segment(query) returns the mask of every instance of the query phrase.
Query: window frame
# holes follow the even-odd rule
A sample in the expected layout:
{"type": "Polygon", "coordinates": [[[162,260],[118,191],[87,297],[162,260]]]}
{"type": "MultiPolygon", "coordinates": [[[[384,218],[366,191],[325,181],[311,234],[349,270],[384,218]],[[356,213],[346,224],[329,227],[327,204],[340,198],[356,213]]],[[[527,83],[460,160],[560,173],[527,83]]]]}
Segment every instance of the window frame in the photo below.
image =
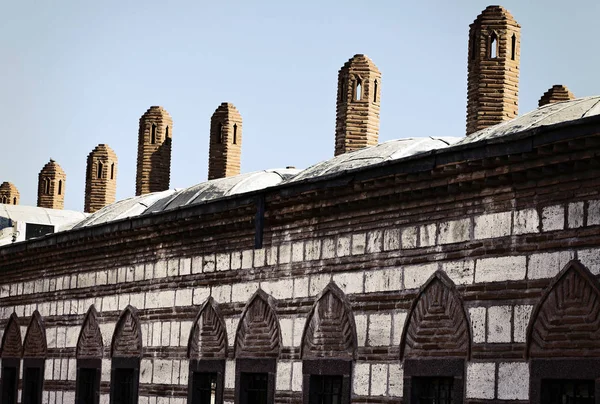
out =
{"type": "Polygon", "coordinates": [[[39,369],[39,390],[37,393],[37,402],[42,404],[42,400],[44,388],[45,374],[44,376],[45,364],[45,359],[41,358],[23,358],[23,370],[22,391],[21,404],[33,404],[26,400],[27,395],[25,390],[27,385],[28,379],[27,369],[39,369]]]}
{"type": "Polygon", "coordinates": [[[267,403],[274,403],[275,391],[275,384],[277,364],[277,359],[273,358],[265,359],[241,358],[236,360],[235,392],[235,404],[252,404],[242,400],[241,391],[241,379],[242,373],[268,373],[268,380],[267,403]]]}
{"type": "Polygon", "coordinates": [[[80,396],[81,392],[80,388],[81,374],[81,369],[96,369],[95,384],[96,390],[95,388],[94,404],[99,404],[101,387],[100,386],[101,382],[102,366],[102,361],[99,357],[98,359],[77,359],[76,378],[76,398],[75,402],[78,403],[80,402],[80,396]]]}
{"type": "Polygon", "coordinates": [[[4,397],[2,397],[4,391],[5,373],[5,368],[14,368],[16,372],[16,377],[14,389],[14,395],[15,399],[14,403],[6,403],[9,404],[18,404],[18,391],[21,361],[20,359],[16,358],[2,358],[1,375],[2,388],[0,390],[0,403],[5,403],[6,402],[4,397]]]}
{"type": "Polygon", "coordinates": [[[403,390],[404,404],[414,403],[412,378],[421,377],[450,377],[454,378],[452,393],[454,403],[464,403],[465,383],[465,359],[405,359],[404,364],[404,385],[403,390]]]}
{"type": "Polygon", "coordinates": [[[113,383],[116,377],[116,373],[117,369],[132,369],[134,374],[133,381],[133,387],[134,395],[133,404],[138,404],[139,398],[139,383],[140,365],[141,361],[140,358],[134,357],[114,357],[111,361],[111,371],[110,394],[110,404],[114,403],[117,383],[113,383]]]}
{"type": "Polygon", "coordinates": [[[216,391],[215,404],[222,404],[224,399],[224,392],[225,360],[221,359],[194,359],[189,361],[188,389],[187,402],[189,404],[193,403],[193,373],[216,373],[217,377],[216,384],[217,382],[216,391]]]}
{"type": "Polygon", "coordinates": [[[529,402],[532,404],[541,404],[541,387],[543,379],[569,379],[576,380],[587,379],[594,380],[594,390],[595,395],[594,402],[600,404],[600,358],[591,359],[585,358],[579,359],[532,359],[530,363],[530,375],[529,402]]]}
{"type": "Polygon", "coordinates": [[[352,386],[353,361],[349,359],[306,359],[302,361],[303,383],[303,404],[310,404],[310,380],[311,376],[343,376],[341,404],[351,404],[352,386]]]}

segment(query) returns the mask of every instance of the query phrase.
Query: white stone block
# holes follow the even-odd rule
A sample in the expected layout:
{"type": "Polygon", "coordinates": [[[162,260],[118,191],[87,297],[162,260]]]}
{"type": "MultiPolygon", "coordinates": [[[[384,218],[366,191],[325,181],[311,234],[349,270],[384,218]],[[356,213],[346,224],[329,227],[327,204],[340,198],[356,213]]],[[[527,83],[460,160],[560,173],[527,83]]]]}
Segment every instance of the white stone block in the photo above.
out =
{"type": "Polygon", "coordinates": [[[309,278],[310,277],[306,276],[305,277],[295,278],[294,281],[294,298],[301,298],[306,297],[308,296],[309,288],[308,289],[309,282],[309,278]]]}
{"type": "Polygon", "coordinates": [[[514,319],[513,342],[526,342],[526,337],[527,329],[530,319],[533,307],[534,306],[528,305],[515,305],[514,308],[514,319]]]}
{"type": "MultiPolygon", "coordinates": [[[[144,279],[146,280],[153,279],[154,277],[154,263],[146,263],[144,266],[144,279]]],[[[107,284],[111,284],[111,271],[107,271],[108,277],[108,279],[107,284]]],[[[112,283],[115,283],[114,280],[112,283]]]]}
{"type": "Polygon", "coordinates": [[[228,342],[229,346],[233,346],[235,342],[235,338],[239,322],[239,318],[237,317],[233,317],[235,318],[229,318],[225,319],[226,328],[227,330],[228,342]]]}
{"type": "Polygon", "coordinates": [[[179,382],[180,385],[188,385],[189,367],[189,361],[187,360],[182,360],[181,362],[179,382]]]}
{"type": "Polygon", "coordinates": [[[496,367],[495,363],[469,363],[467,367],[466,398],[485,399],[494,399],[495,395],[495,371],[496,367]]]}
{"type": "Polygon", "coordinates": [[[104,382],[110,382],[111,380],[111,360],[109,359],[102,359],[101,364],[102,362],[101,369],[101,381],[104,382]]]}
{"type": "Polygon", "coordinates": [[[592,274],[596,275],[600,274],[600,249],[584,249],[578,251],[577,254],[578,258],[584,266],[586,266],[592,274]]]}
{"type": "Polygon", "coordinates": [[[529,367],[527,363],[520,362],[516,363],[500,363],[498,370],[498,399],[503,400],[529,400],[529,381],[530,377],[529,372],[529,367]]]}
{"type": "Polygon", "coordinates": [[[572,251],[560,251],[562,252],[532,254],[529,258],[528,267],[528,279],[553,278],[568,262],[574,258],[572,251]]]}
{"type": "Polygon", "coordinates": [[[180,322],[178,322],[172,321],[170,325],[170,335],[169,342],[170,340],[169,346],[174,347],[180,346],[180,322]]]}
{"type": "Polygon", "coordinates": [[[436,244],[436,225],[434,222],[433,224],[425,225],[419,227],[419,232],[420,236],[419,239],[420,243],[420,247],[425,247],[432,246],[436,244]]]}
{"type": "Polygon", "coordinates": [[[327,286],[331,279],[331,274],[317,274],[310,276],[310,296],[314,296],[320,293],[327,286]]]}
{"type": "Polygon", "coordinates": [[[371,377],[370,396],[382,396],[386,395],[387,388],[388,372],[388,364],[382,363],[377,364],[372,364],[371,369],[371,377]]]}
{"type": "Polygon", "coordinates": [[[180,330],[179,345],[182,346],[187,346],[188,344],[189,339],[191,331],[192,323],[192,321],[182,321],[180,324],[180,330]]]}
{"type": "Polygon", "coordinates": [[[360,255],[365,253],[366,245],[366,233],[360,233],[356,234],[352,234],[352,255],[360,255]]]}
{"type": "Polygon", "coordinates": [[[237,270],[241,269],[242,259],[242,252],[238,251],[235,251],[231,253],[231,270],[237,270]]]}
{"type": "Polygon", "coordinates": [[[355,314],[354,318],[355,318],[356,331],[357,335],[357,344],[361,347],[366,346],[368,316],[364,314],[355,314]]]}
{"type": "Polygon", "coordinates": [[[282,343],[284,347],[289,347],[293,346],[293,341],[294,327],[293,329],[294,322],[294,318],[280,318],[279,322],[280,326],[282,339],[282,343]]]}
{"type": "Polygon", "coordinates": [[[294,320],[293,342],[293,346],[297,348],[301,346],[302,342],[302,338],[305,326],[306,321],[306,317],[296,317],[294,320]]]}
{"type": "Polygon", "coordinates": [[[439,223],[439,227],[438,244],[446,244],[457,243],[466,241],[470,240],[470,236],[471,220],[467,218],[466,219],[462,219],[439,223]]]}
{"type": "Polygon", "coordinates": [[[406,322],[407,312],[397,312],[393,314],[392,321],[392,345],[399,346],[401,342],[402,333],[406,322]]]}
{"type": "Polygon", "coordinates": [[[165,321],[167,322],[162,322],[161,326],[161,346],[166,346],[164,347],[170,346],[171,324],[169,321],[165,321]]]}
{"type": "Polygon", "coordinates": [[[389,346],[391,341],[391,314],[371,314],[369,318],[368,345],[371,346],[389,346]]]}
{"type": "MultiPolygon", "coordinates": [[[[259,286],[258,282],[246,282],[242,283],[237,283],[232,285],[232,302],[245,302],[251,298],[254,293],[258,290],[259,286]]],[[[290,294],[292,292],[290,289],[290,294]]]]}
{"type": "Polygon", "coordinates": [[[271,246],[266,248],[265,247],[266,259],[266,265],[270,266],[274,266],[278,264],[278,247],[276,246],[271,246]]]}
{"type": "Polygon", "coordinates": [[[388,392],[389,396],[394,397],[403,397],[403,366],[399,363],[390,363],[389,368],[389,385],[388,392]]]}
{"type": "MultiPolygon", "coordinates": [[[[260,286],[266,293],[271,295],[276,299],[289,299],[293,297],[293,279],[279,279],[281,280],[266,282],[261,282],[260,286]]],[[[253,291],[255,292],[258,287],[253,291]]]]}
{"type": "Polygon", "coordinates": [[[152,360],[148,359],[142,359],[140,365],[140,383],[144,384],[148,384],[152,383],[153,368],[153,364],[152,360]]]}
{"type": "Polygon", "coordinates": [[[67,380],[71,381],[75,381],[76,380],[77,368],[77,363],[76,359],[68,359],[68,369],[67,380]]]}
{"type": "Polygon", "coordinates": [[[191,259],[191,270],[192,274],[197,274],[202,273],[202,256],[196,256],[191,259]]]}
{"type": "Polygon", "coordinates": [[[279,361],[277,364],[276,389],[282,391],[289,391],[291,388],[291,383],[292,363],[288,361],[279,361]]]}
{"type": "Polygon", "coordinates": [[[385,229],[383,237],[383,247],[384,251],[391,251],[400,249],[400,230],[395,228],[391,229],[385,229]]]}
{"type": "Polygon", "coordinates": [[[265,266],[265,261],[266,263],[265,256],[265,250],[264,248],[262,249],[255,249],[254,252],[254,267],[261,267],[265,266]]]}
{"type": "Polygon", "coordinates": [[[129,296],[129,298],[130,304],[138,309],[145,309],[145,297],[144,293],[134,293],[129,296]]]}
{"type": "Polygon", "coordinates": [[[199,288],[194,288],[193,292],[193,296],[192,300],[194,305],[199,305],[203,304],[210,295],[210,287],[197,287],[199,288]]]}
{"type": "Polygon", "coordinates": [[[560,205],[553,206],[549,206],[542,209],[542,231],[547,231],[560,230],[564,229],[565,221],[565,216],[564,207],[560,205]]]}
{"type": "Polygon", "coordinates": [[[231,285],[216,285],[218,286],[213,286],[211,290],[211,293],[214,299],[219,303],[230,303],[231,301],[231,285]]]}
{"type": "Polygon", "coordinates": [[[304,259],[304,242],[302,241],[292,242],[292,262],[302,262],[304,259]]]}
{"type": "Polygon", "coordinates": [[[583,227],[584,223],[584,202],[575,202],[573,203],[569,203],[568,208],[568,228],[576,228],[583,227]]]}
{"type": "Polygon", "coordinates": [[[349,235],[345,235],[343,236],[339,236],[337,240],[337,247],[336,249],[337,253],[337,257],[342,257],[350,255],[350,247],[351,239],[349,235]]]}
{"type": "Polygon", "coordinates": [[[227,360],[226,362],[225,373],[225,388],[230,389],[234,389],[235,387],[235,360],[227,360]]]}
{"type": "Polygon", "coordinates": [[[292,365],[292,378],[291,385],[292,391],[296,391],[297,392],[302,391],[303,376],[302,369],[302,362],[300,361],[294,361],[292,365]]]}
{"type": "Polygon", "coordinates": [[[172,360],[155,359],[153,365],[153,384],[171,384],[172,368],[173,367],[172,360]]]}
{"type": "Polygon", "coordinates": [[[73,391],[66,391],[64,392],[63,393],[63,404],[71,404],[75,403],[75,392],[73,391]]]}
{"type": "Polygon", "coordinates": [[[110,311],[114,311],[117,310],[118,306],[118,297],[117,295],[113,295],[111,296],[106,296],[102,298],[102,311],[106,312],[110,311]]]}
{"type": "Polygon", "coordinates": [[[587,224],[588,226],[593,225],[599,225],[600,223],[600,200],[594,200],[588,202],[588,209],[587,224]]]}
{"type": "Polygon", "coordinates": [[[154,263],[154,278],[163,278],[167,276],[167,261],[165,260],[160,260],[154,263]]]}
{"type": "Polygon", "coordinates": [[[409,227],[401,229],[401,249],[412,249],[417,247],[418,233],[418,228],[413,226],[409,227]]]}
{"type": "Polygon", "coordinates": [[[375,230],[368,232],[367,236],[366,253],[377,253],[382,251],[383,247],[383,232],[380,230],[375,230]]]}
{"type": "Polygon", "coordinates": [[[279,246],[279,259],[278,259],[280,264],[286,264],[291,262],[291,244],[289,243],[284,243],[279,246]]]}
{"type": "Polygon", "coordinates": [[[369,363],[363,363],[359,362],[355,364],[354,371],[353,390],[355,395],[362,396],[369,396],[370,374],[370,367],[369,363]]]}
{"type": "Polygon", "coordinates": [[[322,240],[322,249],[321,251],[322,255],[322,259],[328,259],[335,258],[336,256],[336,244],[335,239],[331,238],[326,238],[322,240]]]}
{"type": "Polygon", "coordinates": [[[230,269],[230,254],[228,253],[220,253],[216,254],[216,270],[219,271],[226,271],[230,269]]]}
{"type": "Polygon", "coordinates": [[[472,307],[468,309],[469,314],[472,328],[472,337],[473,343],[485,343],[486,337],[486,307],[472,307]]]}
{"type": "Polygon", "coordinates": [[[401,268],[386,268],[388,269],[372,270],[365,272],[365,292],[367,293],[383,291],[387,291],[402,290],[402,272],[401,268]]]}
{"type": "Polygon", "coordinates": [[[495,282],[511,280],[520,280],[525,279],[526,271],[526,256],[505,256],[507,257],[486,258],[480,259],[476,261],[475,276],[475,283],[486,282],[495,282]]]}
{"type": "Polygon", "coordinates": [[[311,260],[319,260],[321,257],[321,240],[319,239],[314,239],[306,241],[305,246],[305,256],[306,260],[310,261],[311,260]]]}
{"type": "Polygon", "coordinates": [[[433,264],[412,265],[404,267],[404,287],[407,289],[419,288],[430,278],[433,273],[437,271],[438,267],[438,263],[431,263],[433,264]]]}
{"type": "Polygon", "coordinates": [[[511,330],[512,310],[512,306],[492,306],[488,308],[488,328],[487,343],[507,343],[511,342],[511,330]]]}
{"type": "Polygon", "coordinates": [[[519,235],[539,232],[539,228],[540,224],[539,216],[537,210],[533,209],[525,209],[521,210],[514,211],[513,235],[519,235]]]}
{"type": "Polygon", "coordinates": [[[457,261],[441,262],[441,270],[445,272],[456,285],[461,285],[472,284],[474,280],[475,262],[474,260],[460,260],[462,261],[457,261]]]}
{"type": "Polygon", "coordinates": [[[99,326],[100,330],[102,334],[103,341],[105,346],[110,346],[112,341],[113,334],[115,327],[116,323],[110,322],[108,323],[100,323],[99,326]]]}
{"type": "Polygon", "coordinates": [[[162,324],[159,320],[155,322],[151,323],[152,335],[152,339],[151,346],[160,346],[162,343],[162,324]]]}
{"type": "Polygon", "coordinates": [[[53,359],[47,359],[44,364],[45,368],[44,374],[45,376],[45,380],[53,380],[54,376],[53,368],[55,360],[53,359]]]}
{"type": "Polygon", "coordinates": [[[363,272],[347,272],[343,273],[333,274],[333,280],[340,289],[346,294],[352,294],[363,293],[364,280],[363,279],[363,272]]]}
{"type": "Polygon", "coordinates": [[[475,217],[474,238],[477,239],[484,239],[501,237],[510,236],[512,224],[512,212],[504,212],[480,215],[475,217]]]}
{"type": "Polygon", "coordinates": [[[81,327],[75,326],[68,326],[70,327],[66,327],[66,346],[69,347],[76,347],[77,345],[78,340],[81,327]]]}
{"type": "Polygon", "coordinates": [[[209,254],[204,256],[203,256],[202,260],[203,270],[204,273],[214,272],[216,268],[216,259],[215,254],[209,254]]]}

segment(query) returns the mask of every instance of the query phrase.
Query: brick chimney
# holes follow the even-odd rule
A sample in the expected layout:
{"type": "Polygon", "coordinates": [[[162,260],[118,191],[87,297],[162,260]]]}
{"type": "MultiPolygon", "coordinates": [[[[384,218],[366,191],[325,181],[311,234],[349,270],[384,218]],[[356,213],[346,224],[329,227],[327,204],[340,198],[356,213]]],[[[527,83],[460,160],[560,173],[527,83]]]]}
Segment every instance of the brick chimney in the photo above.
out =
{"type": "Polygon", "coordinates": [[[468,62],[468,77],[467,136],[477,131],[517,117],[518,113],[518,97],[520,50],[520,26],[506,9],[500,6],[488,6],[470,26],[469,35],[468,62]]]}
{"type": "Polygon", "coordinates": [[[142,116],[139,122],[138,145],[137,167],[136,184],[136,195],[141,195],[154,192],[163,191],[169,189],[170,183],[170,173],[172,130],[173,122],[171,117],[165,109],[159,106],[152,106],[142,116]]]}
{"type": "Polygon", "coordinates": [[[232,176],[240,174],[240,168],[242,140],[242,118],[239,112],[233,104],[224,102],[216,109],[211,118],[210,131],[209,156],[209,163],[208,178],[209,180],[232,176]]]}
{"type": "Polygon", "coordinates": [[[567,87],[563,85],[554,85],[547,91],[543,94],[538,103],[538,106],[541,107],[548,104],[575,99],[574,93],[571,93],[567,87]]]}
{"type": "Polygon", "coordinates": [[[38,178],[38,193],[37,206],[40,207],[54,209],[64,209],[64,199],[66,184],[66,175],[62,168],[52,159],[41,169],[38,178]]]}
{"type": "Polygon", "coordinates": [[[381,79],[381,73],[375,64],[365,55],[358,54],[351,58],[339,71],[336,116],[335,156],[378,144],[381,79]]]}
{"type": "Polygon", "coordinates": [[[20,194],[18,190],[15,185],[9,182],[3,182],[0,186],[0,204],[18,205],[20,198],[20,194]]]}
{"type": "Polygon", "coordinates": [[[117,165],[118,161],[116,153],[106,144],[100,144],[87,156],[86,180],[84,210],[87,213],[92,213],[97,211],[107,205],[115,202],[116,194],[117,170],[117,165]]]}

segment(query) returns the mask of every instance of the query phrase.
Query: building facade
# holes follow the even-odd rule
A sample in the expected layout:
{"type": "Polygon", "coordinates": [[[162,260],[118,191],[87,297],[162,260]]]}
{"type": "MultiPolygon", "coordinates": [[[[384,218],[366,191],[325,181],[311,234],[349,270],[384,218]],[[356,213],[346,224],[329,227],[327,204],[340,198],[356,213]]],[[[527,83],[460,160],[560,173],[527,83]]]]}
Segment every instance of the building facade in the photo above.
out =
{"type": "MultiPolygon", "coordinates": [[[[600,403],[600,164],[600,96],[556,101],[497,126],[489,125],[462,138],[429,137],[396,140],[347,152],[303,170],[269,170],[219,178],[181,190],[147,193],[103,207],[69,230],[0,248],[1,403],[177,404],[348,403],[600,403]]],[[[379,93],[364,89],[367,99],[379,93]]]]}

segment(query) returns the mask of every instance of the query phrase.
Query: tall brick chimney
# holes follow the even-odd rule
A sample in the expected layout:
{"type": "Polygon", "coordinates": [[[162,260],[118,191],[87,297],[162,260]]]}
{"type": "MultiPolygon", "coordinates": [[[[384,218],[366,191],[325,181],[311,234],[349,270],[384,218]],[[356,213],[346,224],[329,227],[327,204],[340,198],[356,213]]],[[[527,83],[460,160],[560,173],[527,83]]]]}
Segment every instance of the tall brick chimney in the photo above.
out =
{"type": "Polygon", "coordinates": [[[520,26],[506,9],[500,6],[488,6],[469,27],[468,67],[467,136],[477,131],[517,117],[518,113],[518,97],[520,50],[520,26]]]}
{"type": "Polygon", "coordinates": [[[233,104],[224,102],[216,109],[211,118],[209,153],[209,161],[208,180],[232,176],[240,174],[240,167],[242,140],[242,118],[239,112],[233,104]]]}
{"type": "Polygon", "coordinates": [[[136,187],[136,195],[141,195],[149,193],[168,190],[170,182],[170,173],[172,130],[173,122],[171,117],[165,109],[159,106],[151,106],[140,119],[139,124],[136,187]]]}
{"type": "Polygon", "coordinates": [[[64,199],[66,184],[66,175],[62,168],[52,159],[41,169],[38,178],[38,193],[37,206],[39,207],[55,209],[64,209],[64,199]]]}
{"type": "Polygon", "coordinates": [[[357,54],[352,58],[339,70],[338,77],[336,120],[335,155],[338,155],[378,144],[381,79],[381,73],[375,64],[365,55],[357,54]]]}
{"type": "Polygon", "coordinates": [[[3,182],[0,186],[0,204],[18,205],[20,198],[20,194],[18,190],[15,185],[9,182],[3,182]]]}
{"type": "Polygon", "coordinates": [[[117,172],[117,165],[118,161],[116,153],[106,144],[100,144],[87,156],[86,179],[84,209],[85,213],[92,213],[97,211],[109,204],[115,202],[116,194],[117,172]]]}
{"type": "Polygon", "coordinates": [[[544,93],[538,102],[538,106],[541,107],[548,104],[575,99],[574,95],[566,86],[562,85],[555,85],[544,93]]]}

